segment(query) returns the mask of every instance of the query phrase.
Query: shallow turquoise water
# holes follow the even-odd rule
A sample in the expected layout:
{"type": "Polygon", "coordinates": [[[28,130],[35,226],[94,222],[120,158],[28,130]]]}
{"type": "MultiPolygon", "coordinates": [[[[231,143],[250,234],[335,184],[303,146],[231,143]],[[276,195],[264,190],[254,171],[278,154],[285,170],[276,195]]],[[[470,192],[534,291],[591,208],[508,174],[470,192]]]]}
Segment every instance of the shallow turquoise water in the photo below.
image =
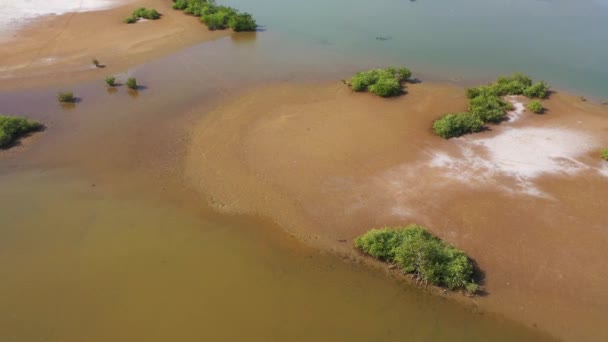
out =
{"type": "Polygon", "coordinates": [[[608,0],[465,0],[457,2],[449,0],[384,0],[370,1],[356,0],[306,1],[284,0],[226,0],[221,2],[252,13],[268,32],[284,34],[291,44],[306,46],[322,46],[337,53],[347,62],[353,58],[365,58],[378,65],[394,63],[405,64],[419,73],[441,79],[459,79],[470,82],[484,81],[502,73],[522,71],[538,78],[546,79],[557,87],[583,93],[600,98],[608,98],[608,0]],[[390,39],[382,41],[376,39],[378,35],[390,39]]]}

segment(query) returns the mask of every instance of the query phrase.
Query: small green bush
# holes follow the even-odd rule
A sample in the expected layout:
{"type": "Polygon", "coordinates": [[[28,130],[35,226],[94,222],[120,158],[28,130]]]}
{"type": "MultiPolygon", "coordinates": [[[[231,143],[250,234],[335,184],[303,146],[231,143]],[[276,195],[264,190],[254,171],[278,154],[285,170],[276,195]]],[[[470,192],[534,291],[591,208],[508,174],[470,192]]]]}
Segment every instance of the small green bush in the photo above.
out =
{"type": "Polygon", "coordinates": [[[102,66],[99,61],[100,60],[94,59],[92,59],[92,62],[94,66],[98,68],[102,67],[102,66]]]}
{"type": "Polygon", "coordinates": [[[116,85],[116,78],[113,76],[108,76],[104,79],[106,84],[106,85],[110,87],[115,87],[116,85]]]}
{"type": "Polygon", "coordinates": [[[607,148],[600,150],[600,157],[605,160],[608,161],[608,148],[607,148]]]}
{"type": "Polygon", "coordinates": [[[11,145],[15,140],[24,135],[42,129],[43,126],[39,123],[35,121],[23,118],[10,116],[0,115],[0,148],[4,148],[11,145]]]}
{"type": "Polygon", "coordinates": [[[365,91],[369,91],[381,97],[387,97],[399,95],[401,93],[402,83],[411,77],[411,71],[406,68],[400,68],[398,69],[390,67],[383,69],[374,69],[356,73],[348,83],[353,90],[358,92],[365,91]]]}
{"type": "Polygon", "coordinates": [[[537,100],[533,100],[527,105],[528,109],[537,114],[543,113],[544,109],[541,102],[537,100]]]}
{"type": "Polygon", "coordinates": [[[72,103],[76,102],[76,99],[73,93],[71,92],[60,92],[57,97],[57,98],[60,103],[72,103]]]}
{"type": "Polygon", "coordinates": [[[425,228],[417,225],[412,225],[404,228],[392,229],[372,229],[355,240],[355,247],[372,256],[384,261],[395,262],[407,273],[415,274],[420,281],[446,287],[452,290],[462,289],[472,293],[476,292],[479,287],[473,280],[474,266],[465,253],[449,245],[427,232],[425,228]]]}
{"type": "Polygon", "coordinates": [[[126,82],[126,86],[131,89],[136,90],[137,90],[138,86],[136,78],[132,77],[130,78],[128,78],[126,82]]]}
{"type": "Polygon", "coordinates": [[[149,9],[142,7],[132,12],[132,15],[124,20],[125,23],[130,24],[135,23],[139,20],[138,19],[142,18],[150,20],[155,20],[160,19],[161,15],[157,10],[153,9],[149,9]]]}
{"type": "Polygon", "coordinates": [[[483,122],[476,116],[468,112],[460,113],[447,114],[434,122],[433,127],[434,132],[441,137],[447,139],[464,135],[480,131],[483,129],[483,122]]]}

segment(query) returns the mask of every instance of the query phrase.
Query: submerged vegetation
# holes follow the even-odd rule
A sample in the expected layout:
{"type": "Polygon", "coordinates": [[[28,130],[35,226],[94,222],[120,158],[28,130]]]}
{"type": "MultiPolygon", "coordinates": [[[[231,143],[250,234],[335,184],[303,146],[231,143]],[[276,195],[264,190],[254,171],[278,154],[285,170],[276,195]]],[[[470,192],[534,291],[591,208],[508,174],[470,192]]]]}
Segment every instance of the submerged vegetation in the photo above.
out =
{"type": "Polygon", "coordinates": [[[42,129],[43,126],[39,123],[35,121],[28,119],[18,117],[14,117],[10,116],[0,115],[0,148],[4,148],[10,146],[15,140],[24,135],[42,129]]]}
{"type": "Polygon", "coordinates": [[[142,7],[132,12],[131,16],[125,19],[124,22],[128,24],[136,23],[140,18],[151,20],[155,20],[160,19],[161,15],[157,10],[153,9],[149,9],[142,7]]]}
{"type": "MultiPolygon", "coordinates": [[[[543,80],[534,84],[530,77],[522,73],[515,73],[510,76],[501,76],[494,83],[478,87],[467,89],[466,94],[469,99],[469,111],[464,113],[460,113],[458,118],[452,116],[455,114],[448,114],[434,122],[433,128],[436,134],[444,138],[450,138],[480,131],[482,127],[477,124],[481,122],[482,126],[489,123],[499,123],[504,120],[506,116],[506,112],[512,108],[510,104],[504,101],[501,97],[509,95],[522,95],[532,98],[546,98],[549,94],[549,87],[543,80]]],[[[542,104],[538,101],[532,101],[531,103],[536,109],[540,104],[540,111],[536,113],[542,112],[542,104]]],[[[534,111],[530,106],[529,108],[534,111]]]]}
{"type": "Polygon", "coordinates": [[[605,148],[600,151],[600,157],[605,160],[608,161],[608,148],[605,148]]]}
{"type": "Polygon", "coordinates": [[[383,97],[389,97],[401,94],[402,90],[402,83],[407,81],[411,76],[411,71],[406,68],[396,68],[391,67],[383,69],[374,69],[367,71],[356,73],[351,79],[349,83],[350,87],[355,91],[360,92],[365,91],[369,91],[376,95],[383,97]]]}
{"type": "Polygon", "coordinates": [[[381,229],[372,229],[355,240],[355,247],[375,258],[388,262],[397,264],[406,273],[415,275],[420,282],[446,287],[452,290],[463,289],[470,293],[478,292],[479,286],[473,281],[474,269],[473,262],[467,257],[465,253],[453,247],[426,231],[424,227],[416,225],[411,225],[404,228],[391,229],[387,228],[381,229]]]}
{"type": "Polygon", "coordinates": [[[76,102],[76,98],[72,92],[60,92],[57,96],[58,101],[61,103],[74,103],[76,102]]]}
{"type": "Polygon", "coordinates": [[[241,12],[231,7],[226,6],[216,5],[214,0],[174,0],[173,9],[179,10],[183,10],[185,13],[200,17],[202,22],[211,30],[221,30],[229,28],[237,32],[244,31],[255,31],[257,28],[257,23],[250,14],[241,12]]]}

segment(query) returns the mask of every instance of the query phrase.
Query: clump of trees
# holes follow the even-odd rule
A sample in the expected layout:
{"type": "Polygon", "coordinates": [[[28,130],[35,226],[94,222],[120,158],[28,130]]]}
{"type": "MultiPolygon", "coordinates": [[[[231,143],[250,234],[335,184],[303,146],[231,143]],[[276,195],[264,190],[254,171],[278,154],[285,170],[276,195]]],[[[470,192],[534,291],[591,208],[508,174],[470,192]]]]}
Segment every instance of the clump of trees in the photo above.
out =
{"type": "Polygon", "coordinates": [[[36,131],[40,130],[44,127],[39,123],[29,119],[17,117],[10,116],[0,115],[0,148],[4,148],[9,146],[17,139],[26,134],[36,131]]]}
{"type": "Polygon", "coordinates": [[[60,92],[57,96],[58,101],[61,103],[74,103],[76,102],[76,98],[72,92],[60,92]]]}
{"type": "Polygon", "coordinates": [[[160,19],[161,15],[157,10],[153,9],[149,9],[142,7],[141,7],[132,12],[132,15],[124,20],[125,23],[130,24],[135,23],[141,18],[151,20],[155,20],[160,19]]]}
{"type": "Polygon", "coordinates": [[[446,287],[451,290],[464,290],[472,294],[479,290],[479,286],[473,279],[475,269],[473,263],[464,252],[453,247],[428,232],[423,226],[411,225],[407,227],[392,229],[387,228],[381,229],[373,229],[355,239],[355,247],[367,254],[384,261],[396,264],[405,272],[413,275],[422,283],[446,287]]]}
{"type": "Polygon", "coordinates": [[[544,109],[541,102],[537,100],[532,100],[527,106],[529,110],[535,113],[540,114],[544,112],[544,109]]]}
{"type": "Polygon", "coordinates": [[[229,28],[237,32],[244,31],[255,31],[257,28],[257,24],[254,18],[248,13],[241,12],[231,7],[226,6],[216,5],[214,0],[174,0],[173,9],[179,10],[183,10],[185,13],[200,17],[202,22],[211,30],[221,30],[229,28]]]}
{"type": "Polygon", "coordinates": [[[348,83],[353,90],[358,92],[369,91],[381,97],[390,97],[398,95],[402,93],[402,89],[403,83],[407,81],[411,76],[412,74],[410,70],[406,68],[396,68],[391,67],[383,69],[374,69],[357,73],[352,77],[348,83]]]}
{"type": "MultiPolygon", "coordinates": [[[[549,94],[549,86],[543,81],[534,83],[530,77],[522,73],[515,73],[510,76],[502,76],[498,78],[496,82],[483,86],[467,89],[466,94],[469,100],[469,112],[457,114],[462,116],[457,119],[453,117],[447,117],[454,114],[448,114],[434,122],[433,128],[436,134],[444,138],[450,138],[481,131],[477,124],[471,124],[476,120],[481,121],[483,125],[490,123],[498,124],[506,118],[506,112],[513,108],[510,104],[502,99],[503,96],[512,95],[522,95],[532,98],[546,98],[549,94]]],[[[542,113],[542,105],[539,101],[535,101],[540,105],[542,113]]]]}
{"type": "Polygon", "coordinates": [[[600,150],[600,157],[605,160],[608,161],[608,148],[607,148],[600,150]]]}

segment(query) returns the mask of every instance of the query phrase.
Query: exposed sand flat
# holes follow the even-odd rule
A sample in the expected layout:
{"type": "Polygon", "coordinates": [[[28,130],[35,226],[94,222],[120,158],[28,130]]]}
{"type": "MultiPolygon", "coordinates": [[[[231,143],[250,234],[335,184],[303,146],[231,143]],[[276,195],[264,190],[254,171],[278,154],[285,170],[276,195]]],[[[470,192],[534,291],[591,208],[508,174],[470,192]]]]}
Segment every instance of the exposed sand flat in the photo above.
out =
{"type": "Polygon", "coordinates": [[[603,246],[608,242],[608,179],[605,166],[597,155],[600,147],[608,145],[608,109],[564,94],[556,94],[544,102],[547,114],[535,115],[516,105],[516,120],[508,121],[485,132],[447,141],[434,136],[430,129],[432,121],[443,113],[465,110],[467,101],[461,88],[428,84],[408,85],[408,95],[395,99],[381,99],[368,94],[355,94],[341,84],[302,86],[279,85],[259,89],[241,97],[206,116],[193,131],[192,142],[186,161],[186,175],[207,197],[217,209],[230,212],[247,212],[271,217],[286,229],[313,244],[347,253],[352,251],[351,242],[354,237],[372,227],[413,223],[425,224],[436,234],[468,252],[486,273],[485,288],[490,295],[473,299],[481,308],[500,313],[568,340],[602,341],[608,339],[608,330],[599,330],[608,311],[608,274],[601,271],[608,252],[603,246]]]}
{"type": "Polygon", "coordinates": [[[109,9],[123,5],[128,4],[129,0],[56,0],[52,1],[44,0],[29,0],[25,1],[5,0],[0,0],[0,7],[3,11],[0,11],[0,39],[5,38],[10,37],[11,32],[18,29],[22,26],[32,22],[39,17],[47,15],[60,15],[72,12],[85,12],[109,9]]]}
{"type": "MultiPolygon", "coordinates": [[[[128,68],[187,46],[197,43],[229,35],[229,31],[210,31],[196,18],[171,9],[171,1],[161,0],[135,0],[127,2],[120,2],[120,7],[106,9],[119,3],[108,1],[85,1],[82,8],[71,3],[62,5],[56,2],[49,2],[40,10],[26,15],[22,14],[20,18],[11,18],[11,11],[1,19],[5,22],[12,21],[31,23],[19,30],[11,31],[11,37],[5,37],[0,46],[0,89],[29,87],[42,85],[74,83],[89,79],[102,78],[106,75],[124,71],[128,68]],[[122,22],[137,7],[155,8],[164,15],[160,20],[141,22],[129,25],[122,22]],[[95,68],[91,61],[97,58],[106,68],[95,68]],[[59,13],[59,15],[40,15],[45,13],[59,13]]],[[[29,8],[34,4],[26,3],[20,7],[29,8]]]]}

